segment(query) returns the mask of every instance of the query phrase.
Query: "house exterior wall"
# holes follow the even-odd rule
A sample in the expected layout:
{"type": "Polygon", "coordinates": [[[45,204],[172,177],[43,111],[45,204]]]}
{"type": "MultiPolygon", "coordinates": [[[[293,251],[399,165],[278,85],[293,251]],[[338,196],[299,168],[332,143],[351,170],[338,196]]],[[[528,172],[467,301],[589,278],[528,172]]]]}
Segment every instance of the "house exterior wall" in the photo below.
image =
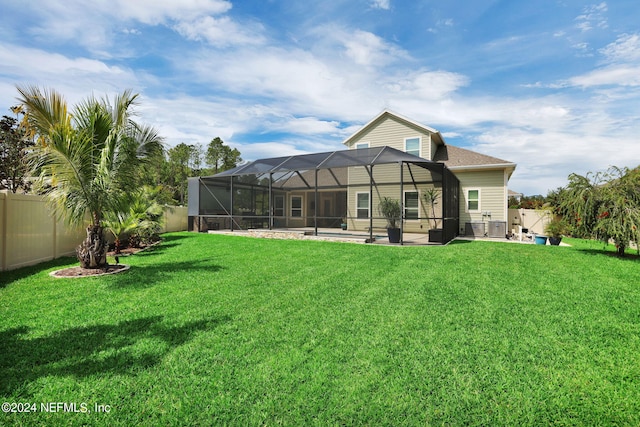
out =
{"type": "Polygon", "coordinates": [[[464,227],[466,222],[486,221],[507,221],[507,200],[504,170],[470,171],[453,171],[460,181],[460,222],[461,232],[464,232],[464,227]],[[477,188],[480,192],[479,205],[477,210],[473,211],[469,211],[468,206],[468,192],[477,188]],[[485,213],[490,212],[490,216],[485,213]]]}
{"type": "Polygon", "coordinates": [[[381,119],[380,123],[374,123],[375,126],[364,132],[350,141],[349,149],[355,149],[356,144],[367,142],[370,147],[388,146],[405,152],[405,138],[417,137],[421,137],[421,157],[428,159],[432,159],[435,152],[435,143],[432,144],[431,133],[417,127],[406,124],[390,116],[381,119]]]}
{"type": "MultiPolygon", "coordinates": [[[[415,165],[409,166],[404,165],[402,193],[413,191],[418,193],[418,219],[405,219],[404,230],[408,232],[426,232],[433,227],[433,214],[430,206],[422,199],[427,189],[434,187],[432,173],[415,165]]],[[[377,165],[372,169],[374,178],[372,211],[370,214],[374,217],[373,228],[386,228],[386,222],[383,218],[379,218],[378,206],[382,198],[387,197],[404,202],[404,194],[400,195],[400,169],[398,165],[391,164],[387,165],[377,165]]],[[[349,221],[348,226],[350,230],[363,231],[368,230],[370,224],[369,219],[357,219],[357,193],[370,193],[370,182],[369,175],[365,167],[354,167],[349,169],[349,184],[347,199],[349,221]]],[[[435,217],[442,217],[442,204],[440,200],[435,206],[435,217]]]]}
{"type": "MultiPolygon", "coordinates": [[[[460,169],[452,171],[460,181],[460,233],[464,232],[465,223],[475,221],[507,221],[507,187],[508,177],[504,169],[486,170],[460,169]],[[468,189],[479,189],[479,209],[475,212],[467,210],[468,189]],[[485,213],[491,212],[490,216],[485,213]]],[[[389,115],[384,115],[378,122],[374,122],[365,130],[348,141],[350,149],[354,149],[358,143],[367,142],[369,147],[388,146],[405,152],[405,138],[421,137],[421,157],[431,160],[438,147],[430,132],[389,115]]],[[[374,218],[378,216],[377,207],[381,198],[385,196],[402,200],[398,183],[400,178],[398,165],[378,165],[373,168],[374,172],[373,212],[371,214],[374,218]]],[[[433,227],[433,221],[425,218],[434,216],[422,198],[427,189],[433,186],[431,177],[422,177],[415,180],[420,182],[415,188],[419,192],[420,211],[418,220],[408,220],[403,224],[407,232],[426,232],[433,227]]],[[[357,192],[369,192],[369,175],[364,167],[349,168],[348,213],[349,218],[356,218],[357,192]]],[[[366,230],[369,226],[369,219],[350,219],[348,224],[351,230],[366,230]]],[[[413,185],[410,176],[405,168],[404,181],[404,191],[410,190],[413,185]]],[[[374,228],[383,228],[387,225],[383,219],[374,219],[373,224],[374,228]]],[[[442,204],[440,200],[436,206],[436,217],[442,217],[442,204]]],[[[437,227],[443,225],[438,221],[437,227]]]]}

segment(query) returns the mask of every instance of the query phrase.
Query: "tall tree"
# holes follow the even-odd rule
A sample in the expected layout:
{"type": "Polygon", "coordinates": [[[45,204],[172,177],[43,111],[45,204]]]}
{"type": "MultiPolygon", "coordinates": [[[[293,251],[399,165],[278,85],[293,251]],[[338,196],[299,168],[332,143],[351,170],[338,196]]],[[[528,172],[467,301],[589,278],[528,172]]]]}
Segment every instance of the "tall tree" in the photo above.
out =
{"type": "Polygon", "coordinates": [[[206,156],[205,156],[207,164],[211,167],[216,174],[223,171],[236,167],[242,160],[240,151],[235,148],[231,148],[224,143],[220,137],[215,137],[209,144],[207,148],[206,156]]]}
{"type": "Polygon", "coordinates": [[[57,214],[62,214],[69,223],[82,224],[89,213],[91,223],[87,228],[87,237],[76,250],[82,268],[102,268],[106,266],[106,242],[103,226],[105,212],[122,212],[123,193],[130,187],[137,166],[153,153],[163,150],[162,139],[153,128],[136,123],[132,118],[138,95],[128,90],[114,97],[113,102],[106,98],[99,100],[91,96],[80,103],[70,112],[62,95],[53,90],[42,90],[35,86],[17,87],[20,96],[19,101],[25,106],[30,126],[36,131],[38,139],[30,158],[31,168],[37,176],[36,188],[48,197],[57,214]]]}
{"type": "Polygon", "coordinates": [[[27,192],[31,186],[28,180],[28,167],[26,159],[29,151],[34,144],[32,139],[29,134],[25,120],[19,120],[19,115],[23,113],[21,106],[16,106],[11,108],[12,112],[16,114],[16,118],[11,117],[4,115],[0,120],[0,188],[4,187],[15,193],[20,189],[27,192]]]}
{"type": "Polygon", "coordinates": [[[206,157],[205,155],[206,162],[210,167],[214,169],[214,173],[216,174],[219,172],[219,168],[223,154],[223,148],[224,144],[221,138],[217,137],[212,139],[207,148],[206,157]]]}
{"type": "Polygon", "coordinates": [[[181,143],[168,150],[168,162],[165,176],[167,183],[174,191],[180,204],[183,205],[186,203],[187,186],[187,178],[192,175],[192,169],[189,164],[193,163],[191,159],[194,152],[193,147],[184,143],[181,143]]]}

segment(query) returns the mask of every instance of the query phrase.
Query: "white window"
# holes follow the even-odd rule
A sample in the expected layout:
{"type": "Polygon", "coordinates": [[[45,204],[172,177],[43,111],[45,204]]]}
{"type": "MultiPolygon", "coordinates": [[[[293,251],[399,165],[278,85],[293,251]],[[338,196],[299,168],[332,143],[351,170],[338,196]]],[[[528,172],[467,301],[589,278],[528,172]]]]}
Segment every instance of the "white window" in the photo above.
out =
{"type": "Polygon", "coordinates": [[[480,189],[467,189],[467,212],[478,212],[481,210],[480,203],[480,189]]]}
{"type": "Polygon", "coordinates": [[[357,213],[356,217],[359,219],[365,219],[369,218],[369,209],[370,205],[369,200],[369,193],[356,193],[356,213],[357,213]]]}
{"type": "Polygon", "coordinates": [[[421,144],[421,138],[419,137],[414,137],[410,138],[405,138],[405,152],[416,156],[421,157],[421,152],[420,148],[421,144]]]}
{"type": "Polygon", "coordinates": [[[419,219],[419,199],[417,191],[404,191],[404,218],[408,220],[414,220],[419,219]]]}
{"type": "Polygon", "coordinates": [[[303,216],[302,201],[302,196],[291,196],[291,217],[295,217],[299,218],[303,216]]]}
{"type": "Polygon", "coordinates": [[[360,149],[369,148],[369,142],[359,142],[361,143],[357,143],[355,146],[356,149],[360,149]]]}

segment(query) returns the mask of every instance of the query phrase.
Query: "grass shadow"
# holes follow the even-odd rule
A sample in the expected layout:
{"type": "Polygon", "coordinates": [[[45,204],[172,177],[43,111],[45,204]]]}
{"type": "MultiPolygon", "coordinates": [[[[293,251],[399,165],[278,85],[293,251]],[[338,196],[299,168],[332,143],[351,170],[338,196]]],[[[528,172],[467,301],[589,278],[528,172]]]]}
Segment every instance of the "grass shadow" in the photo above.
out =
{"type": "Polygon", "coordinates": [[[636,253],[635,254],[627,252],[623,257],[618,256],[616,252],[609,250],[602,249],[580,248],[576,248],[577,251],[593,256],[598,256],[618,259],[626,261],[636,261],[640,260],[640,256],[636,253]]]}
{"type": "Polygon", "coordinates": [[[446,244],[448,245],[447,246],[457,245],[464,244],[472,243],[475,241],[473,240],[467,240],[459,239],[455,239],[446,244]]]}
{"type": "Polygon", "coordinates": [[[181,240],[189,238],[189,236],[188,235],[180,234],[162,234],[161,237],[163,242],[172,242],[181,240]]]}
{"type": "Polygon", "coordinates": [[[20,280],[33,275],[41,273],[48,270],[73,264],[79,265],[79,263],[75,257],[63,257],[40,263],[36,265],[23,267],[13,270],[0,272],[0,289],[5,287],[15,281],[20,280]]]}
{"type": "MultiPolygon", "coordinates": [[[[143,289],[174,280],[176,276],[183,275],[185,271],[213,273],[226,269],[224,267],[214,263],[210,260],[189,260],[191,261],[173,262],[168,262],[164,261],[160,264],[144,265],[140,266],[136,265],[131,266],[128,271],[118,274],[108,276],[111,288],[120,289],[143,289]]],[[[133,256],[140,256],[140,253],[133,256]]]]}
{"type": "Polygon", "coordinates": [[[83,377],[108,373],[133,375],[137,372],[158,364],[166,354],[176,347],[190,340],[197,331],[210,331],[231,320],[230,316],[194,321],[178,326],[171,326],[164,324],[162,316],[152,316],[118,323],[71,328],[45,337],[31,338],[27,337],[29,330],[24,326],[0,331],[0,379],[0,395],[10,396],[39,378],[49,376],[68,376],[83,377]],[[147,345],[150,339],[154,345],[147,345]]]}

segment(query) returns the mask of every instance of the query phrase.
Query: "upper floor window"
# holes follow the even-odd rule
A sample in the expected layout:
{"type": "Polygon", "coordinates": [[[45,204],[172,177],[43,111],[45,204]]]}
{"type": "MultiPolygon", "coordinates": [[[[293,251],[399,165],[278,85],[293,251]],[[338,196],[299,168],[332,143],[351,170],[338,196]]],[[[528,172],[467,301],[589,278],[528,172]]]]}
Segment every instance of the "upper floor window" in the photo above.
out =
{"type": "Polygon", "coordinates": [[[367,142],[359,142],[361,143],[357,143],[355,146],[356,149],[360,149],[369,148],[369,143],[367,142]]]}
{"type": "Polygon", "coordinates": [[[413,137],[411,138],[405,138],[405,152],[420,157],[421,155],[420,148],[421,142],[421,138],[419,137],[413,137]]]}

